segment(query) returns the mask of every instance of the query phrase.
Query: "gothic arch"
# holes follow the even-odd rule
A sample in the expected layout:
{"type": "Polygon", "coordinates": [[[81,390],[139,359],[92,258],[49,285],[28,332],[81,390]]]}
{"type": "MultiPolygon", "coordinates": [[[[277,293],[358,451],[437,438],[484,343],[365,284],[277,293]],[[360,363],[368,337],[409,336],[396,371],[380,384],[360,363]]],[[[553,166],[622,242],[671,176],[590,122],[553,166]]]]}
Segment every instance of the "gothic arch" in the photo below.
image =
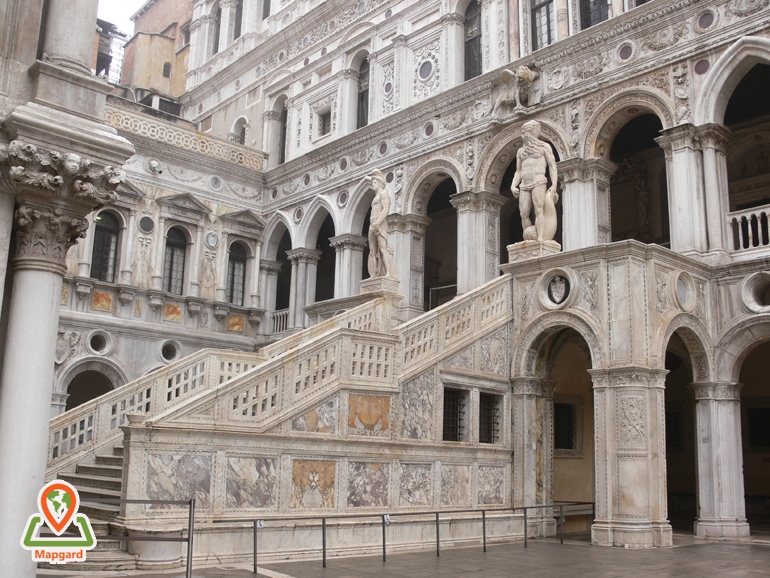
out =
{"type": "Polygon", "coordinates": [[[585,158],[598,157],[609,159],[610,149],[614,138],[625,124],[634,117],[644,114],[655,114],[660,120],[665,130],[675,125],[673,110],[668,96],[656,90],[644,88],[634,88],[633,91],[627,90],[612,97],[597,110],[587,124],[588,129],[585,134],[583,151],[585,158]]]}
{"type": "MultiPolygon", "coordinates": [[[[496,135],[481,153],[480,157],[479,169],[474,180],[474,190],[485,190],[491,192],[498,192],[503,175],[515,156],[516,152],[521,145],[521,128],[525,121],[530,119],[525,119],[508,127],[496,135]]],[[[554,146],[559,156],[559,160],[565,160],[570,157],[569,148],[567,141],[562,129],[546,120],[537,119],[541,126],[541,138],[554,146]]]]}
{"type": "Polygon", "coordinates": [[[770,341],[770,314],[764,313],[755,315],[734,324],[723,333],[715,348],[715,380],[721,382],[738,382],[740,371],[743,362],[753,349],[762,342],[770,341]]]}
{"type": "Polygon", "coordinates": [[[296,247],[295,239],[297,238],[297,234],[291,224],[291,219],[282,210],[277,210],[267,224],[265,230],[264,237],[263,254],[261,258],[272,261],[276,261],[278,246],[284,233],[282,227],[288,230],[292,243],[292,247],[296,247]]]}
{"type": "Polygon", "coordinates": [[[427,208],[427,202],[437,185],[449,177],[454,181],[458,193],[467,190],[462,168],[453,159],[443,158],[437,158],[429,161],[420,167],[410,179],[405,188],[407,193],[404,203],[404,213],[424,216],[427,208]]]}
{"type": "Polygon", "coordinates": [[[734,90],[745,74],[755,65],[759,63],[770,64],[770,38],[763,38],[752,36],[746,36],[741,38],[731,46],[719,57],[705,77],[695,100],[694,113],[695,125],[710,123],[723,124],[725,111],[729,100],[734,90]]]}
{"type": "Polygon", "coordinates": [[[711,346],[712,341],[707,329],[699,319],[690,313],[679,313],[672,316],[666,323],[664,319],[661,323],[665,329],[659,332],[658,351],[658,367],[663,369],[666,352],[670,341],[674,333],[678,334],[684,342],[691,359],[693,379],[698,382],[711,380],[713,375],[713,356],[711,346]]]}
{"type": "Polygon", "coordinates": [[[320,195],[315,197],[306,210],[306,216],[303,218],[298,235],[299,242],[298,247],[304,247],[314,249],[317,240],[318,232],[327,215],[331,216],[334,223],[335,230],[335,234],[339,234],[339,225],[341,218],[337,210],[326,196],[320,195]]]}
{"type": "Polygon", "coordinates": [[[543,314],[530,322],[523,330],[514,349],[514,358],[512,370],[513,377],[527,377],[543,376],[547,371],[547,367],[544,362],[542,346],[550,339],[554,338],[559,330],[566,329],[573,329],[580,335],[587,344],[589,349],[592,368],[599,369],[604,367],[602,356],[602,348],[599,337],[601,333],[600,329],[579,313],[572,311],[558,311],[543,314]]]}
{"type": "Polygon", "coordinates": [[[72,359],[63,365],[58,372],[58,376],[54,388],[54,392],[66,393],[69,385],[76,376],[86,371],[98,371],[107,377],[112,384],[113,389],[123,386],[129,381],[126,373],[120,364],[116,360],[106,357],[93,355],[89,355],[72,359]]]}

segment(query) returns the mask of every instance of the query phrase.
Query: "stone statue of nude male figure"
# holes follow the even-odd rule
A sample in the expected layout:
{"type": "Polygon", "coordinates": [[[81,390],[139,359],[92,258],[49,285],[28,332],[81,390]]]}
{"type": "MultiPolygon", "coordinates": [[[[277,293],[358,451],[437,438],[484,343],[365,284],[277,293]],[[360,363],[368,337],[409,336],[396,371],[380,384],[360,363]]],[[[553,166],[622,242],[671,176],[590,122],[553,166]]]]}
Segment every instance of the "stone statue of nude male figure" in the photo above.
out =
{"type": "Polygon", "coordinates": [[[517,151],[516,170],[511,187],[514,198],[519,198],[520,212],[524,234],[524,240],[551,241],[555,235],[557,224],[555,205],[558,201],[556,161],[550,146],[546,143],[539,140],[541,128],[537,121],[527,121],[522,127],[523,146],[517,151]],[[547,188],[546,167],[548,168],[552,185],[547,188]],[[531,222],[531,211],[534,206],[535,224],[531,222]]]}
{"type": "Polygon", "coordinates": [[[393,255],[394,251],[388,242],[388,229],[386,218],[389,213],[391,204],[390,197],[386,189],[386,182],[384,174],[376,168],[370,176],[371,184],[375,194],[371,207],[370,225],[368,233],[368,242],[370,251],[367,265],[370,277],[394,277],[393,255]]]}

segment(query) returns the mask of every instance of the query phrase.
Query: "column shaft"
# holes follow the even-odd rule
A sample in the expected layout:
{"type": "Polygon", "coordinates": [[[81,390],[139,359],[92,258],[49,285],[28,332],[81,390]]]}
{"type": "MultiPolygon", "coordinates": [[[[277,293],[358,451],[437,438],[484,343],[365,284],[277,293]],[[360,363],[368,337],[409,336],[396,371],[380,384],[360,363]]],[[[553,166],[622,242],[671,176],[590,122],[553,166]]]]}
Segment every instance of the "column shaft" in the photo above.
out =
{"type": "Polygon", "coordinates": [[[80,0],[76,3],[69,0],[50,0],[49,2],[43,50],[51,60],[62,66],[90,74],[93,62],[94,46],[94,37],[99,0],[80,0]]]}
{"type": "Polygon", "coordinates": [[[611,242],[610,203],[610,179],[617,166],[600,158],[592,158],[586,159],[574,158],[557,163],[558,173],[564,178],[565,188],[562,196],[563,210],[562,224],[563,228],[562,238],[564,251],[573,250],[611,242]]]}

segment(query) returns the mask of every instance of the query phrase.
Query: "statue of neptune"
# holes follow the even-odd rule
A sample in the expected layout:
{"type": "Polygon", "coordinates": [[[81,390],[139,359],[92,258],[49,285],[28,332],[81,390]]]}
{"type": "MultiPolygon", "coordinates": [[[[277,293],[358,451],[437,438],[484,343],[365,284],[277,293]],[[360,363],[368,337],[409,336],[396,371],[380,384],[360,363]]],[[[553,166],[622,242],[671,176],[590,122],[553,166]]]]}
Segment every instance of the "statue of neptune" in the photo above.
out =
{"type": "Polygon", "coordinates": [[[535,120],[524,123],[522,127],[523,146],[517,151],[516,170],[511,187],[514,198],[519,198],[519,206],[525,240],[552,241],[557,227],[557,218],[555,205],[558,201],[557,184],[557,171],[556,162],[550,145],[538,139],[541,129],[540,124],[535,120]],[[548,169],[552,185],[547,189],[546,166],[548,169]],[[535,214],[535,223],[533,226],[530,216],[533,206],[535,214]]]}

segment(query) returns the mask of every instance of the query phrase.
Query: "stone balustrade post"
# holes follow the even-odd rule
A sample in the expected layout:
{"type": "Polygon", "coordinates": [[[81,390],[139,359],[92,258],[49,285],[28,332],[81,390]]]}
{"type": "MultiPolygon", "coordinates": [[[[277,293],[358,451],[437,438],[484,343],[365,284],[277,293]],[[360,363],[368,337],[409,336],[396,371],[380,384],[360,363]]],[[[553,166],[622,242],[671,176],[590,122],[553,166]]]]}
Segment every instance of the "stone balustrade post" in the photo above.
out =
{"type": "Polygon", "coordinates": [[[358,295],[363,271],[363,250],[367,242],[366,237],[350,234],[343,234],[330,239],[330,243],[335,249],[336,253],[335,276],[335,287],[334,294],[335,298],[340,298],[358,295]]]}
{"type": "Polygon", "coordinates": [[[558,173],[564,183],[564,190],[562,194],[562,242],[564,251],[568,251],[612,242],[610,215],[610,178],[617,168],[615,164],[600,158],[573,158],[557,163],[558,173]]]}
{"type": "Polygon", "coordinates": [[[698,487],[698,513],[695,525],[695,536],[713,538],[745,538],[749,536],[749,527],[745,512],[740,404],[740,383],[700,383],[691,384],[696,403],[696,444],[698,487]]]}
{"type": "Polygon", "coordinates": [[[425,232],[427,225],[432,221],[428,218],[415,215],[402,215],[394,214],[387,217],[387,221],[389,233],[389,244],[394,247],[396,277],[400,282],[398,294],[406,296],[400,307],[402,311],[401,318],[407,320],[421,315],[424,311],[424,254],[425,232]]]}

